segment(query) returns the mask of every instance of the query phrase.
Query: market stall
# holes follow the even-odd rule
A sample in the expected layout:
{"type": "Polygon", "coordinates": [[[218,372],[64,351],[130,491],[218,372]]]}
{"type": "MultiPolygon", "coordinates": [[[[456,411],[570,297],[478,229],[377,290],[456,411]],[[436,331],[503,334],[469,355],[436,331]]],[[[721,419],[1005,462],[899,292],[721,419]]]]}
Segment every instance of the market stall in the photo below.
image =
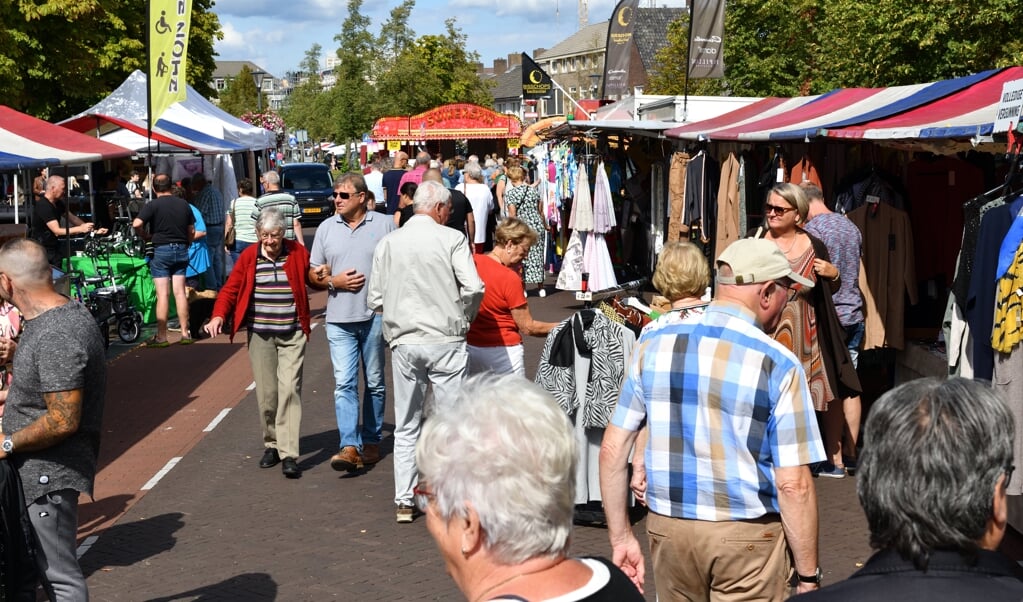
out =
{"type": "MultiPolygon", "coordinates": [[[[455,141],[467,141],[470,153],[483,154],[496,152],[501,155],[507,154],[510,148],[517,148],[523,125],[516,115],[498,113],[488,108],[466,103],[459,103],[438,107],[416,115],[384,117],[377,120],[372,129],[371,138],[378,143],[392,143],[399,146],[422,144],[432,151],[448,156],[454,156],[455,141]]],[[[389,150],[397,150],[388,144],[389,150]]]]}

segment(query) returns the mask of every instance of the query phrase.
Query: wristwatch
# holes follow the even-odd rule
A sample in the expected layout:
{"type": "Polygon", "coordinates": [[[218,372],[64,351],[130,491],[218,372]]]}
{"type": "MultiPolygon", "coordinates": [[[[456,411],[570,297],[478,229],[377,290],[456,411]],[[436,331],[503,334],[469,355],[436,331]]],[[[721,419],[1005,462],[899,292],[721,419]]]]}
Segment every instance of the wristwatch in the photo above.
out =
{"type": "Polygon", "coordinates": [[[815,573],[811,576],[805,576],[800,574],[796,571],[796,577],[799,582],[804,583],[812,583],[820,586],[822,582],[822,572],[820,568],[821,567],[817,567],[815,573]]]}
{"type": "Polygon", "coordinates": [[[11,437],[6,437],[1,444],[0,442],[0,448],[5,454],[9,454],[13,453],[14,449],[14,445],[13,441],[11,437]]]}
{"type": "Polygon", "coordinates": [[[329,293],[335,293],[336,289],[332,281],[332,277],[328,277],[327,282],[327,289],[329,293]]]}

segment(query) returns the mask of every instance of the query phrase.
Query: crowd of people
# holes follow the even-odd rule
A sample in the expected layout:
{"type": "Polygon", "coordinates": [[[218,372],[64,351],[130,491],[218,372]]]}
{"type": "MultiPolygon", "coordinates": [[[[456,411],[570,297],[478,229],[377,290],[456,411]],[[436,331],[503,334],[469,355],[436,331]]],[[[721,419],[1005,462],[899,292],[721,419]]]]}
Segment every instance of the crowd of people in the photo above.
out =
{"type": "MultiPolygon", "coordinates": [[[[610,543],[610,559],[569,555],[579,454],[570,421],[551,395],[525,380],[523,336],[546,337],[558,324],[536,320],[529,311],[528,290],[543,283],[539,200],[525,169],[514,160],[413,158],[400,153],[361,172],[344,173],[333,182],[334,214],[319,224],[307,250],[297,204],[272,170],[262,175],[260,197],[249,178],[238,181],[238,196],[227,203],[200,173],[176,193],[170,176],[158,173],[133,227],[154,246],[150,268],[157,290],[157,330],[147,347],[169,346],[168,305],[173,295],[184,345],[191,342],[185,284],[198,253],[208,252],[205,287],[219,291],[205,333],[235,337],[243,328],[255,381],[262,440],[261,469],[280,465],[284,478],[299,479],[303,367],[311,323],[309,289],[326,292],[325,330],[332,365],[338,446],[329,466],[352,475],[380,461],[387,398],[393,403],[394,507],[398,524],[423,516],[449,573],[468,600],[642,600],[648,559],[659,600],[782,600],[794,594],[817,600],[1023,598],[1023,570],[997,551],[1007,529],[1006,488],[1013,473],[1013,419],[1003,399],[974,381],[924,379],[896,387],[873,404],[861,442],[857,351],[863,332],[862,297],[857,288],[861,240],[815,186],[776,185],[765,198],[765,224],[727,246],[710,266],[699,248],[685,241],[663,246],[652,280],[668,310],[644,327],[625,367],[625,377],[600,449],[599,478],[610,543]],[[823,588],[818,546],[819,511],[813,477],[844,478],[854,473],[876,553],[850,580],[823,588]],[[647,508],[648,556],[632,528],[629,494],[647,508]],[[227,252],[224,234],[233,232],[232,269],[222,268],[227,252]],[[386,346],[389,350],[393,391],[385,390],[386,346]]],[[[15,240],[0,247],[0,298],[33,328],[0,335],[3,413],[0,459],[10,456],[24,485],[24,515],[14,517],[35,547],[11,592],[33,590],[38,579],[52,600],[88,598],[74,554],[78,495],[92,493],[105,382],[104,353],[90,314],[55,291],[50,276],[52,220],[89,232],[91,223],[73,220],[60,202],[64,180],[54,175],[45,181],[41,241],[15,240]]]]}

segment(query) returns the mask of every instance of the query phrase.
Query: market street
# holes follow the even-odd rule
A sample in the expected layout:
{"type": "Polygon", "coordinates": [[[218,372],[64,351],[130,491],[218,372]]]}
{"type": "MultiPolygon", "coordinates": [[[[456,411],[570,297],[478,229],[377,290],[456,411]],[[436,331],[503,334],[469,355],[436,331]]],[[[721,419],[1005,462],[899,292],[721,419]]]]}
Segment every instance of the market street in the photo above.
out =
{"type": "MultiPolygon", "coordinates": [[[[329,457],[336,452],[337,436],[332,395],[333,377],[322,323],[325,293],[312,294],[314,329],[307,349],[303,393],[301,480],[284,479],[278,467],[262,470],[257,465],[261,451],[251,372],[242,336],[232,344],[223,336],[188,347],[111,349],[121,354],[110,363],[105,425],[94,503],[83,498],[80,520],[80,555],[93,600],[460,600],[421,517],[409,526],[394,523],[391,447],[392,410],[389,392],[383,461],[362,473],[346,474],[330,470],[329,457]]],[[[854,477],[841,480],[816,479],[821,507],[821,563],[827,583],[849,576],[869,554],[865,521],[856,499],[854,477]]],[[[547,298],[530,297],[531,312],[540,320],[561,320],[580,307],[571,294],[550,288],[547,298]]],[[[604,527],[576,526],[571,551],[577,555],[609,555],[610,549],[604,527]]],[[[526,339],[527,374],[534,372],[544,339],[526,339]]],[[[653,580],[647,578],[647,599],[654,600],[653,580]]],[[[635,523],[636,533],[644,533],[644,520],[635,523]]]]}

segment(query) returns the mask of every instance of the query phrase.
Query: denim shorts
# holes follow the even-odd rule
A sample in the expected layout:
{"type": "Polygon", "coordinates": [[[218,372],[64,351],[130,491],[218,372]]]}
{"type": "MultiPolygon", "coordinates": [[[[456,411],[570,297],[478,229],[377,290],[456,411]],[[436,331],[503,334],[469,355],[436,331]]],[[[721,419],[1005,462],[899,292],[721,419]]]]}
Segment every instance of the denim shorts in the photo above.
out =
{"type": "Polygon", "coordinates": [[[846,341],[849,352],[854,368],[858,368],[858,356],[864,337],[865,327],[863,322],[859,322],[844,327],[846,336],[846,341]]]}
{"type": "Polygon", "coordinates": [[[170,243],[160,245],[154,248],[153,257],[150,263],[150,270],[153,278],[167,278],[173,276],[184,276],[189,263],[188,250],[188,243],[170,243]]]}

